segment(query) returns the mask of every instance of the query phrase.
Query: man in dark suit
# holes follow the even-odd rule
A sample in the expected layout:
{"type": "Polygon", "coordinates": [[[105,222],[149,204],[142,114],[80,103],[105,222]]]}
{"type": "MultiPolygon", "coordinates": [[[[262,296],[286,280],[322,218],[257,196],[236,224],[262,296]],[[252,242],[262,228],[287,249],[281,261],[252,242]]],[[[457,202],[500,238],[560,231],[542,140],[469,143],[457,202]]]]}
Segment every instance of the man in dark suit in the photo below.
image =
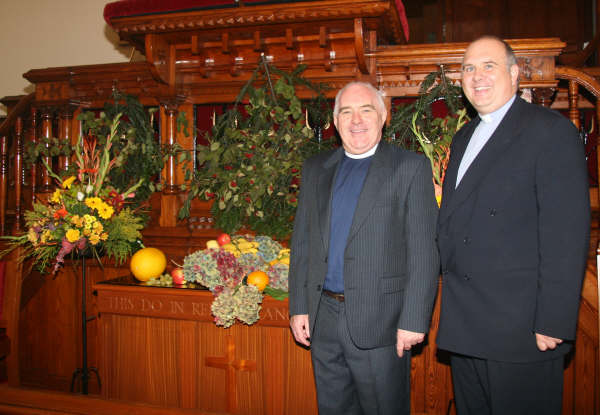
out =
{"type": "Polygon", "coordinates": [[[560,114],[526,102],[517,96],[519,69],[513,52],[507,43],[493,37],[483,37],[470,44],[465,53],[462,68],[462,85],[464,93],[479,115],[458,132],[452,141],[450,162],[446,173],[438,224],[438,240],[442,269],[442,307],[437,343],[439,348],[450,351],[456,406],[459,414],[560,414],[561,408],[564,356],[570,349],[575,333],[581,286],[587,259],[590,219],[587,173],[583,147],[572,124],[560,114]]]}
{"type": "Polygon", "coordinates": [[[423,340],[429,326],[440,263],[434,239],[437,208],[433,190],[431,166],[426,158],[380,141],[387,112],[381,94],[371,84],[354,82],[345,86],[337,95],[334,110],[334,122],[342,140],[343,148],[320,154],[306,161],[303,167],[301,189],[292,238],[290,272],[290,323],[294,337],[301,345],[310,346],[316,383],[319,411],[320,415],[387,414],[408,414],[410,410],[410,348],[423,340]]]}

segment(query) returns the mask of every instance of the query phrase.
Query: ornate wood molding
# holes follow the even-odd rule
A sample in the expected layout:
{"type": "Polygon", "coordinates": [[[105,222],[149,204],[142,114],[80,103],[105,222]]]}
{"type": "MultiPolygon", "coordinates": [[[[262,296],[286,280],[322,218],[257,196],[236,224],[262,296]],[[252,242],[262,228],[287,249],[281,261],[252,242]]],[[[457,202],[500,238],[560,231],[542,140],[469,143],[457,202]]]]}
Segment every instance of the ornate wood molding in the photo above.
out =
{"type": "Polygon", "coordinates": [[[309,2],[296,2],[258,6],[241,7],[173,13],[117,18],[111,20],[111,24],[120,37],[138,46],[143,46],[143,35],[151,33],[173,33],[169,40],[170,44],[176,39],[182,39],[182,32],[188,31],[214,29],[223,29],[258,26],[288,25],[294,23],[311,23],[325,21],[337,23],[345,20],[351,24],[356,17],[368,19],[368,27],[377,31],[389,42],[403,43],[403,36],[398,13],[393,0],[366,0],[358,1],[336,0],[309,2]]]}

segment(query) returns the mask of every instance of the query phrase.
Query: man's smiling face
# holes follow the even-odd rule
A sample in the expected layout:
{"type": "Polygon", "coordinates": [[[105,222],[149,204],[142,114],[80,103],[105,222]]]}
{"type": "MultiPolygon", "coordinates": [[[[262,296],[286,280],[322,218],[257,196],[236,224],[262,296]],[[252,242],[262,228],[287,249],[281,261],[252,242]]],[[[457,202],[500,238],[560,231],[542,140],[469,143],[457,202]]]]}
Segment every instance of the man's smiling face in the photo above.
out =
{"type": "Polygon", "coordinates": [[[354,154],[362,154],[368,151],[372,148],[380,141],[382,133],[382,129],[386,116],[385,108],[380,108],[374,93],[363,85],[352,85],[345,90],[340,97],[339,102],[339,111],[334,121],[336,127],[341,137],[344,149],[349,153],[354,154]]]}
{"type": "Polygon", "coordinates": [[[467,98],[476,110],[481,114],[487,114],[495,111],[504,105],[517,92],[517,83],[519,70],[517,64],[508,68],[506,50],[503,44],[495,39],[484,38],[472,43],[467,49],[464,56],[462,70],[462,88],[467,98]]]}

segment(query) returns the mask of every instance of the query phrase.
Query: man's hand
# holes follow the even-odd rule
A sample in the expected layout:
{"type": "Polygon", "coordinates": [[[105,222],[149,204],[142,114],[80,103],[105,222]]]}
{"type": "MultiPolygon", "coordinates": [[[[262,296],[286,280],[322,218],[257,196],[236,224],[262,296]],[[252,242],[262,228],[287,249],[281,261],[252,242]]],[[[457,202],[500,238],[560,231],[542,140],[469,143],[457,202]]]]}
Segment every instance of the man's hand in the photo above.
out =
{"type": "Polygon", "coordinates": [[[398,329],[397,334],[397,353],[399,357],[402,357],[405,350],[409,350],[415,345],[422,342],[424,340],[425,334],[398,329]]]}
{"type": "Polygon", "coordinates": [[[556,338],[537,333],[535,333],[537,346],[540,351],[545,351],[549,349],[551,350],[555,349],[557,345],[563,342],[563,340],[556,338]]]}
{"type": "Polygon", "coordinates": [[[308,314],[302,314],[300,315],[295,315],[291,316],[290,321],[290,326],[295,339],[299,343],[306,346],[310,346],[309,323],[308,314]]]}

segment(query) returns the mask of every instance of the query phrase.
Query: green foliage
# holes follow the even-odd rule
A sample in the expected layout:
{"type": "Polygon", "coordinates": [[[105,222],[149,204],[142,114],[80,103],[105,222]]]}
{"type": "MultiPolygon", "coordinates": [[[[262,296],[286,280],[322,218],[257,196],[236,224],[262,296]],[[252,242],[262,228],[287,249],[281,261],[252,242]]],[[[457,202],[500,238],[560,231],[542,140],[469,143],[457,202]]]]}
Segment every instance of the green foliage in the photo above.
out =
{"type": "Polygon", "coordinates": [[[385,139],[413,151],[420,151],[421,147],[418,139],[413,130],[413,117],[416,130],[423,132],[428,138],[438,140],[436,132],[441,127],[433,116],[432,111],[432,104],[439,100],[444,100],[448,109],[449,116],[455,118],[464,107],[461,87],[454,85],[446,76],[442,65],[439,70],[429,73],[422,83],[419,90],[419,97],[412,103],[405,105],[400,105],[393,109],[389,125],[385,128],[384,135],[385,139]]]}
{"type": "Polygon", "coordinates": [[[108,236],[107,240],[102,243],[105,251],[109,257],[114,257],[117,263],[122,263],[126,261],[128,257],[132,255],[134,251],[138,249],[137,241],[143,237],[140,232],[144,226],[140,220],[140,216],[135,215],[129,208],[125,208],[114,216],[110,222],[107,222],[106,229],[108,236]]]}
{"type": "MultiPolygon", "coordinates": [[[[418,99],[408,105],[399,106],[393,110],[390,123],[384,132],[384,136],[389,141],[413,151],[423,152],[430,161],[435,184],[441,186],[443,181],[449,157],[450,144],[454,134],[469,120],[462,99],[462,88],[454,85],[446,76],[442,65],[439,70],[431,73],[426,77],[421,85],[418,99]],[[448,114],[445,118],[434,117],[432,113],[432,104],[439,100],[444,100],[448,110],[448,114]]],[[[440,190],[438,187],[437,192],[439,197],[440,190]]]]}
{"type": "Polygon", "coordinates": [[[49,157],[64,156],[69,157],[74,152],[69,142],[55,138],[40,137],[36,139],[36,142],[28,141],[25,146],[24,153],[24,159],[25,163],[28,168],[44,157],[49,157]]]}
{"type": "Polygon", "coordinates": [[[318,98],[324,87],[314,85],[300,76],[305,67],[300,67],[290,74],[263,63],[239,93],[234,108],[218,118],[208,139],[209,145],[197,153],[198,166],[190,186],[188,198],[179,214],[181,219],[189,215],[190,201],[197,196],[206,200],[214,199],[212,213],[217,227],[232,234],[243,226],[258,233],[283,238],[291,233],[295,211],[302,163],[308,157],[332,146],[332,140],[322,143],[316,141],[312,130],[305,125],[302,103],[296,95],[296,86],[300,85],[310,88],[315,93],[315,102],[323,101],[324,97],[318,98]],[[245,98],[244,114],[237,108],[245,98]],[[271,74],[279,76],[275,83],[271,82],[271,74]]]}
{"type": "Polygon", "coordinates": [[[113,94],[113,102],[106,102],[98,119],[95,113],[90,111],[81,113],[78,118],[82,121],[82,130],[84,134],[90,134],[97,137],[99,146],[105,146],[106,140],[110,133],[110,127],[118,114],[123,114],[117,132],[119,139],[114,142],[111,148],[111,154],[117,161],[109,176],[111,184],[117,189],[126,189],[136,184],[140,179],[144,180],[143,184],[137,188],[133,202],[137,203],[147,200],[155,189],[154,179],[160,172],[163,166],[163,156],[159,143],[155,137],[150,114],[156,111],[155,107],[148,112],[135,96],[124,94],[115,90],[113,94]]]}

